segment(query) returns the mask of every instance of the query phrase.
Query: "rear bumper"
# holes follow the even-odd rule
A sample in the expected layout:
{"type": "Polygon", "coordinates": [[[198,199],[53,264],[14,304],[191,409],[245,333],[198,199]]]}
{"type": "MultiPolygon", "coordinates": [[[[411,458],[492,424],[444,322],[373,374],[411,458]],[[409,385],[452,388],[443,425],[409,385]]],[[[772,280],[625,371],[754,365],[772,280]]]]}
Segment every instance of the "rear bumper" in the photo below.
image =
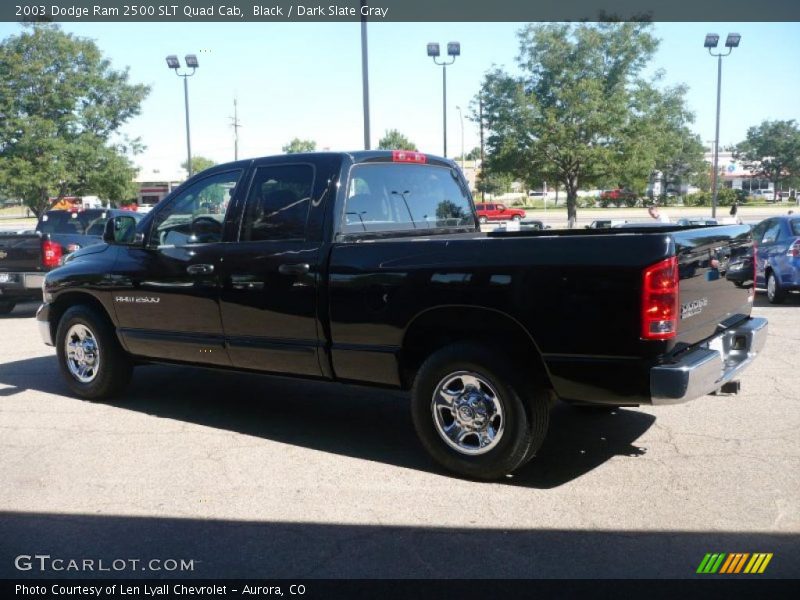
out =
{"type": "Polygon", "coordinates": [[[0,272],[0,298],[11,299],[20,299],[18,300],[41,298],[41,291],[44,280],[46,274],[44,273],[0,272]]]}
{"type": "Polygon", "coordinates": [[[653,367],[650,371],[650,381],[651,401],[653,405],[682,403],[716,391],[725,383],[732,380],[752,362],[763,347],[767,336],[767,318],[750,318],[741,325],[728,329],[705,344],[680,356],[676,362],[653,367]]]}

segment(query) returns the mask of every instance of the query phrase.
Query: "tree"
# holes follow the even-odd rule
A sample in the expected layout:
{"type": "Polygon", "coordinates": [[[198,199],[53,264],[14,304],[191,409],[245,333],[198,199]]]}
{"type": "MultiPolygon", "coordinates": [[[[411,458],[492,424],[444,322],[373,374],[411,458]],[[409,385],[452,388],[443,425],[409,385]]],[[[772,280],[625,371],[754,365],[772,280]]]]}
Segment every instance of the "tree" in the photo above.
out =
{"type": "MultiPolygon", "coordinates": [[[[487,167],[512,173],[517,179],[528,182],[546,180],[560,183],[566,191],[568,215],[571,225],[576,220],[578,186],[616,185],[642,190],[657,165],[675,160],[670,145],[691,135],[687,126],[693,118],[686,108],[684,87],[661,90],[643,76],[643,70],[654,54],[659,42],[649,33],[651,25],[643,22],[568,24],[530,24],[519,32],[520,54],[517,60],[523,76],[515,77],[498,68],[487,73],[479,95],[483,105],[484,127],[489,130],[487,167]]],[[[651,79],[658,81],[664,76],[660,73],[651,79]]]]}
{"type": "Polygon", "coordinates": [[[491,171],[484,171],[478,177],[476,183],[476,188],[479,192],[491,194],[493,195],[507,193],[509,190],[513,181],[513,176],[507,173],[491,171]]]}
{"type": "Polygon", "coordinates": [[[37,216],[49,207],[51,197],[95,195],[108,200],[123,200],[135,195],[133,181],[136,171],[128,156],[142,150],[138,140],[121,139],[118,133],[121,126],[140,111],[141,103],[150,90],[146,85],[128,84],[128,70],[114,70],[93,41],[64,33],[57,25],[35,24],[26,26],[24,32],[0,42],[0,188],[10,196],[21,198],[37,216]]]}
{"type": "MultiPolygon", "coordinates": [[[[192,168],[193,174],[196,174],[207,169],[216,165],[216,162],[208,158],[201,156],[192,156],[192,168]]],[[[188,172],[188,161],[183,161],[180,167],[188,172]]]]}
{"type": "Polygon", "coordinates": [[[417,151],[417,146],[404,135],[394,128],[386,131],[384,136],[378,141],[378,149],[389,150],[406,150],[417,151]]]}
{"type": "Polygon", "coordinates": [[[742,160],[745,167],[753,172],[755,176],[769,179],[777,192],[779,182],[800,175],[800,130],[795,120],[763,121],[760,125],[749,128],[745,140],[737,145],[734,153],[735,157],[742,160]]]}
{"type": "MultiPolygon", "coordinates": [[[[475,147],[465,154],[464,160],[470,161],[474,161],[480,159],[480,147],[475,147]]],[[[463,158],[459,155],[458,157],[454,158],[455,161],[459,161],[463,158]]]]}
{"type": "Polygon", "coordinates": [[[302,140],[298,138],[294,138],[287,144],[282,147],[282,152],[289,154],[293,153],[312,152],[316,150],[316,142],[312,140],[302,140]]]}

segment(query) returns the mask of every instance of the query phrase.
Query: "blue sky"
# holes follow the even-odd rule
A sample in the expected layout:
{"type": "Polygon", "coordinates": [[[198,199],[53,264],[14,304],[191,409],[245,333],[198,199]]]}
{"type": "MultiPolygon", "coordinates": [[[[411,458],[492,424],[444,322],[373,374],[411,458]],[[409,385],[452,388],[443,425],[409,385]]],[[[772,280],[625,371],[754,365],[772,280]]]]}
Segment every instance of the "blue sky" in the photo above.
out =
{"type": "MultiPolygon", "coordinates": [[[[233,160],[233,132],[230,126],[234,96],[238,97],[240,128],[239,158],[277,153],[293,136],[316,140],[318,148],[359,149],[363,144],[361,90],[360,25],[356,23],[64,23],[64,30],[94,39],[115,67],[129,66],[132,81],[150,84],[153,90],[142,106],[142,113],[125,127],[126,134],[141,137],[147,149],[135,159],[141,168],[176,174],[186,154],[182,82],[165,66],[165,55],[197,53],[201,66],[189,83],[193,155],[207,156],[218,162],[233,160]]],[[[386,129],[397,128],[426,152],[442,153],[441,72],[424,53],[427,41],[461,41],[462,55],[448,71],[448,155],[460,153],[461,133],[457,105],[464,110],[464,143],[467,150],[479,144],[477,126],[465,118],[484,72],[496,63],[514,72],[521,23],[371,23],[369,27],[371,124],[373,146],[386,129]]],[[[654,33],[663,41],[651,68],[666,70],[665,84],[685,83],[689,86],[688,105],[696,116],[695,129],[705,142],[714,138],[716,63],[701,45],[706,32],[741,32],[742,45],[723,61],[721,145],[743,140],[748,127],[767,119],[800,119],[800,23],[658,23],[654,33]]],[[[19,32],[19,25],[0,22],[0,38],[19,32]]]]}

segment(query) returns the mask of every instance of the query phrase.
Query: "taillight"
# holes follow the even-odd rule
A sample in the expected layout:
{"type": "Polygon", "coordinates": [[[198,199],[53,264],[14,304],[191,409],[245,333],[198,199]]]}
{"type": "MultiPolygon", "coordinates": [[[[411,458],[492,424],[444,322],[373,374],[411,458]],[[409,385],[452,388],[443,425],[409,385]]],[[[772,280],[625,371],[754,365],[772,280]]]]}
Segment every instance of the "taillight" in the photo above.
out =
{"type": "Polygon", "coordinates": [[[62,249],[59,244],[50,240],[43,240],[42,245],[42,262],[45,267],[52,268],[58,266],[62,255],[62,249]]]}
{"type": "Polygon", "coordinates": [[[646,340],[662,340],[674,338],[677,332],[679,287],[679,275],[677,257],[671,257],[648,267],[644,270],[642,278],[642,338],[646,340]]]}
{"type": "Polygon", "coordinates": [[[800,238],[798,238],[790,245],[787,252],[787,256],[792,257],[800,257],[800,238]]]}
{"type": "Polygon", "coordinates": [[[425,164],[427,160],[426,155],[422,153],[413,151],[395,150],[392,153],[392,158],[393,162],[407,162],[421,164],[425,164]]]}

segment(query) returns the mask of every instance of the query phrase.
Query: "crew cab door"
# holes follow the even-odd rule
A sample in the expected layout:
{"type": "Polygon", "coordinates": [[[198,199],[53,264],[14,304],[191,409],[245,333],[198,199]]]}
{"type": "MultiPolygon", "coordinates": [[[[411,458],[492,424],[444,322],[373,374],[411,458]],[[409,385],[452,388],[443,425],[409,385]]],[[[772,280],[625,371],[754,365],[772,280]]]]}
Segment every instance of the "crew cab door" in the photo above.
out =
{"type": "Polygon", "coordinates": [[[238,241],[227,248],[224,261],[220,266],[221,288],[221,311],[225,337],[233,366],[262,371],[320,377],[322,372],[318,355],[319,341],[323,336],[317,316],[317,291],[320,269],[320,252],[324,197],[327,186],[317,172],[318,164],[288,161],[284,156],[257,161],[249,183],[238,232],[238,241]]]}
{"type": "Polygon", "coordinates": [[[237,169],[212,174],[197,181],[158,207],[143,247],[121,247],[114,269],[115,285],[113,300],[122,338],[130,353],[152,358],[219,365],[231,365],[225,346],[219,308],[219,269],[224,252],[223,232],[227,209],[236,193],[242,170],[237,169]]]}

